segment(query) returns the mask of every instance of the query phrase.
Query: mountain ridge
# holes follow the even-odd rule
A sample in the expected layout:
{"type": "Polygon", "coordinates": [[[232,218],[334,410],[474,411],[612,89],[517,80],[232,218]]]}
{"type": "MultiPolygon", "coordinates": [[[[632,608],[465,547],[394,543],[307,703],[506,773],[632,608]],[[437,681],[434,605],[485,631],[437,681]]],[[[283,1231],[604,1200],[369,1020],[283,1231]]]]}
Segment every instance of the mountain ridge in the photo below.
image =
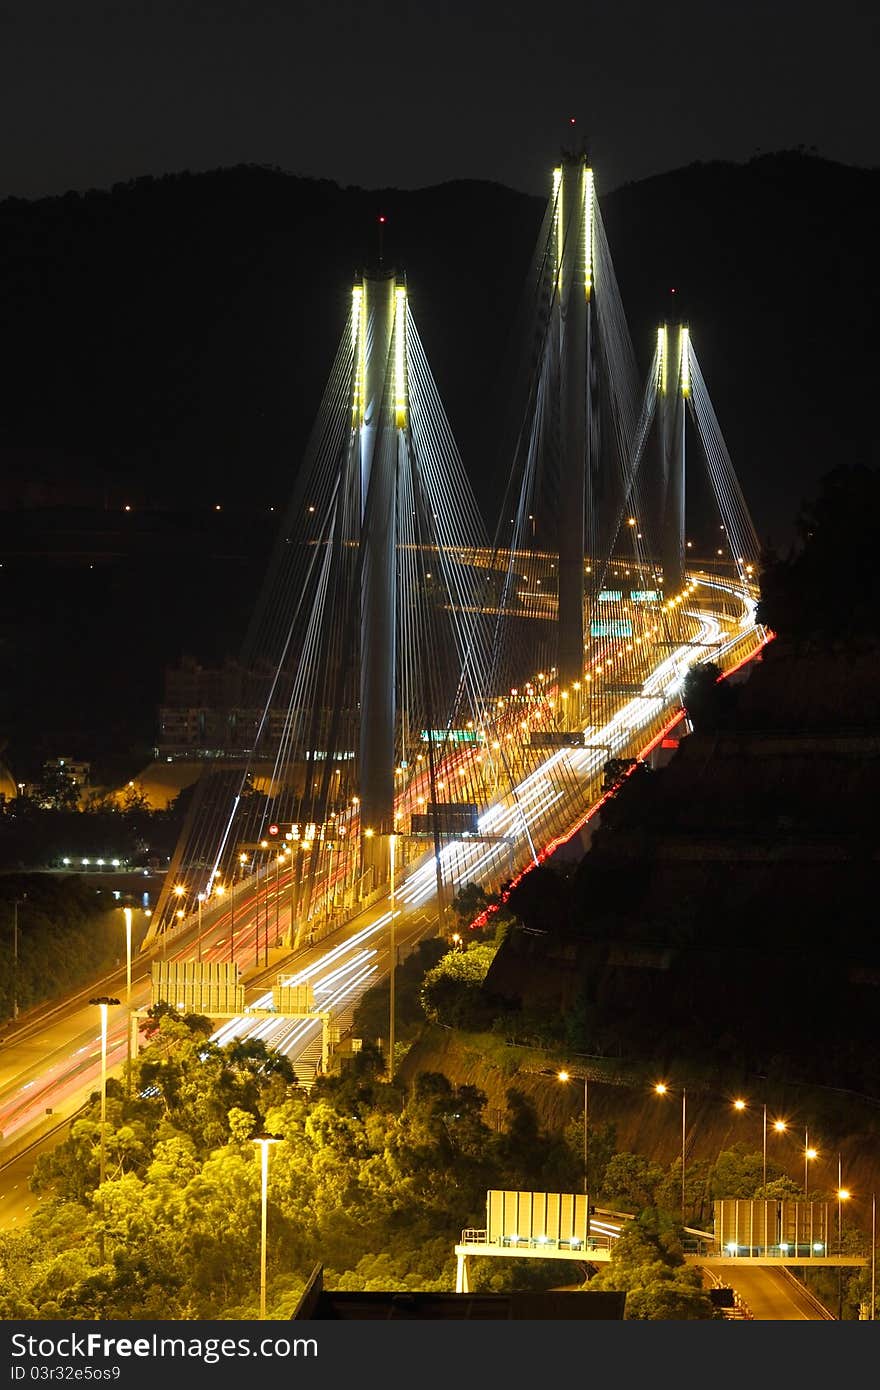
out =
{"type": "MultiPolygon", "coordinates": [[[[0,203],[0,279],[8,316],[3,360],[8,406],[0,437],[0,452],[51,448],[70,458],[92,456],[111,479],[137,480],[149,459],[155,503],[201,493],[204,478],[227,476],[226,496],[236,494],[236,471],[262,461],[267,501],[283,504],[282,486],[303,449],[344,321],[352,278],[377,252],[376,216],[385,214],[386,261],[405,269],[417,318],[462,454],[478,489],[493,431],[480,412],[506,341],[543,212],[543,200],[490,181],[454,180],[417,190],[367,189],[287,174],[273,166],[245,164],[203,172],[144,176],[101,190],[0,203]]],[[[861,457],[876,450],[866,404],[878,357],[869,332],[879,298],[868,267],[877,236],[880,172],[791,150],[741,163],[696,163],[600,194],[608,235],[638,358],[645,368],[670,284],[678,284],[716,408],[760,532],[779,542],[800,496],[799,483],[812,484],[838,442],[861,457]],[[859,386],[832,425],[818,414],[822,378],[848,333],[846,380],[859,386]],[[829,327],[817,322],[817,293],[829,327]]],[[[504,464],[493,460],[493,489],[480,498],[490,524],[504,464]]]]}

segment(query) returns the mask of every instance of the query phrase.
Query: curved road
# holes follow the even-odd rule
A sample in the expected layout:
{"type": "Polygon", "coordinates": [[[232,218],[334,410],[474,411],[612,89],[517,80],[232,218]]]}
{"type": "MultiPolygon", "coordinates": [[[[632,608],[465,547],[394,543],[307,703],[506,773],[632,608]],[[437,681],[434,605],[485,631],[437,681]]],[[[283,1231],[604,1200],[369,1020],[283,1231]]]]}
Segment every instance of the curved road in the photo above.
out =
{"type": "Polygon", "coordinates": [[[766,1267],[750,1269],[738,1265],[729,1272],[724,1271],[724,1282],[734,1288],[748,1308],[755,1320],[835,1320],[832,1314],[807,1292],[796,1278],[783,1269],[766,1267]]]}
{"type": "MultiPolygon", "coordinates": [[[[730,665],[753,656],[766,639],[754,621],[755,597],[741,589],[703,577],[695,583],[706,591],[700,606],[687,610],[692,639],[673,649],[657,665],[637,695],[622,698],[608,723],[589,731],[591,745],[559,748],[536,767],[523,757],[510,792],[501,792],[480,820],[482,839],[454,839],[440,850],[445,883],[496,880],[512,851],[519,863],[538,860],[535,846],[547,846],[564,821],[572,832],[595,797],[604,759],[642,748],[660,713],[678,710],[676,693],[687,670],[710,647],[714,660],[730,665]],[[741,605],[738,618],[713,607],[719,593],[741,605]]],[[[251,980],[246,979],[246,1007],[266,1007],[273,977],[286,965],[295,982],[314,985],[315,1009],[328,1010],[337,1026],[345,1025],[360,994],[387,973],[390,960],[391,903],[387,894],[352,920],[303,950],[271,949],[268,969],[256,970],[274,906],[276,940],[284,928],[284,880],[240,886],[233,902],[203,914],[199,956],[206,960],[228,959],[234,935],[236,959],[251,964],[251,980]]],[[[0,1162],[12,1160],[38,1125],[44,1129],[49,1111],[57,1118],[70,1114],[98,1088],[100,1073],[100,1023],[89,997],[99,991],[125,1000],[125,971],[115,973],[63,1003],[46,1006],[8,1030],[0,1050],[0,1162]]],[[[393,903],[398,946],[403,949],[436,928],[436,878],[433,851],[428,851],[401,872],[393,903]]],[[[320,1021],[240,1017],[218,1030],[217,1037],[255,1033],[290,1056],[307,1085],[320,1054],[320,1021]]],[[[124,1002],[108,1019],[108,1073],[119,1072],[126,1058],[128,1043],[124,1002]]],[[[133,960],[132,1008],[142,1008],[150,999],[149,965],[156,949],[133,960]]],[[[193,958],[197,942],[191,919],[162,950],[177,959],[193,958]]],[[[9,1189],[8,1170],[0,1173],[0,1226],[9,1189]]]]}

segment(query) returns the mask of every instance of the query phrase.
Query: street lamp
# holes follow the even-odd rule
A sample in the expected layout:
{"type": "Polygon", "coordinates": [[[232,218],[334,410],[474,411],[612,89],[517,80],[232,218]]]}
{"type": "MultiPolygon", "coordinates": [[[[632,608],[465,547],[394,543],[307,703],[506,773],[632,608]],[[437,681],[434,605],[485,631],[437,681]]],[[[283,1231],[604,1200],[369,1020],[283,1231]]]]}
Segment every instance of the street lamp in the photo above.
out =
{"type": "MultiPolygon", "coordinates": [[[[842,1186],[842,1158],[839,1152],[838,1157],[837,1219],[837,1231],[838,1261],[840,1261],[842,1254],[842,1211],[843,1203],[851,1197],[850,1190],[842,1186]]],[[[842,1265],[838,1263],[838,1321],[842,1320],[842,1265]]]]}
{"type": "Polygon", "coordinates": [[[106,1171],[106,1138],[105,1134],[106,1112],[106,1069],[107,1047],[107,1029],[108,1007],[120,1005],[120,999],[108,996],[101,996],[88,1000],[91,1005],[100,1007],[101,1011],[101,1102],[100,1125],[100,1153],[99,1184],[104,1184],[106,1171]]]}
{"type": "MultiPolygon", "coordinates": [[[[686,1088],[682,1086],[681,1095],[682,1106],[681,1113],[681,1215],[682,1227],[685,1223],[685,1178],[687,1122],[686,1117],[686,1088]]],[[[663,1096],[669,1093],[669,1089],[665,1083],[659,1081],[654,1088],[656,1094],[663,1096]]]]}
{"type": "MultiPolygon", "coordinates": [[[[766,1103],[762,1103],[762,1150],[763,1156],[762,1185],[765,1189],[767,1185],[767,1138],[768,1134],[767,1107],[766,1103]]],[[[739,1098],[733,1101],[733,1108],[738,1112],[743,1112],[749,1108],[747,1102],[739,1098]]],[[[773,1123],[774,1132],[783,1133],[787,1129],[786,1121],[776,1119],[773,1123]]]]}
{"type": "Polygon", "coordinates": [[[325,917],[329,924],[332,902],[332,895],[333,891],[332,880],[332,860],[334,845],[333,839],[328,839],[326,843],[328,862],[325,901],[325,917]]]}
{"type": "Polygon", "coordinates": [[[197,934],[197,960],[200,964],[202,957],[202,914],[203,904],[206,895],[203,890],[197,894],[198,921],[197,934]]]}
{"type": "MultiPolygon", "coordinates": [[[[234,895],[235,881],[233,876],[232,885],[231,910],[230,941],[230,960],[234,960],[234,948],[233,944],[234,938],[234,895]]],[[[226,890],[224,884],[215,884],[213,891],[218,897],[222,898],[225,894],[226,890]]]]}
{"type": "MultiPolygon", "coordinates": [[[[276,862],[275,923],[275,944],[277,948],[281,943],[280,932],[280,887],[281,865],[287,862],[288,852],[286,848],[279,851],[276,862]]],[[[264,956],[264,965],[268,967],[269,959],[269,931],[268,910],[267,906],[264,943],[265,947],[264,956]]],[[[257,941],[257,948],[255,965],[259,965],[259,947],[257,941]]],[[[291,872],[293,868],[293,853],[291,849],[291,872]]]]}
{"type": "Polygon", "coordinates": [[[818,1152],[815,1148],[810,1146],[808,1129],[805,1127],[804,1154],[804,1185],[805,1201],[808,1196],[808,1168],[809,1162],[815,1160],[818,1156],[818,1152]]]}
{"type": "Polygon", "coordinates": [[[25,900],[26,894],[22,898],[13,900],[13,934],[14,956],[13,985],[13,1020],[17,1020],[19,1012],[18,997],[19,952],[18,909],[21,902],[25,900]]]}
{"type": "Polygon", "coordinates": [[[132,910],[131,906],[125,906],[123,909],[125,919],[126,939],[126,1006],[130,1011],[131,1005],[131,987],[132,983],[131,974],[131,952],[132,910]]]}
{"type": "MultiPolygon", "coordinates": [[[[583,1155],[584,1177],[584,1190],[586,1202],[586,1222],[585,1235],[588,1243],[590,1236],[590,1209],[588,1163],[588,1079],[585,1074],[582,1078],[584,1089],[583,1114],[583,1155]]],[[[557,1074],[558,1080],[564,1084],[573,1079],[568,1071],[562,1069],[557,1074]]]]}
{"type": "Polygon", "coordinates": [[[260,1320],[266,1320],[266,1262],[268,1158],[270,1146],[278,1142],[277,1138],[266,1133],[261,1133],[254,1136],[252,1141],[261,1148],[261,1242],[260,1265],[260,1320]]]}

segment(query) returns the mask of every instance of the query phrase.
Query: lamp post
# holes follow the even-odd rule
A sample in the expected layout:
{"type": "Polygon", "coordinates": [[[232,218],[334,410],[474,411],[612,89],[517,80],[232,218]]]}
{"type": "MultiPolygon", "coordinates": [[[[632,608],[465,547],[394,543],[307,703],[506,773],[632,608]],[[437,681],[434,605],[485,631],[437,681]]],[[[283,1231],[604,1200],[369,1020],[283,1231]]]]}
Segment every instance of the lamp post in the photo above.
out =
{"type": "Polygon", "coordinates": [[[818,1156],[818,1152],[815,1148],[810,1146],[808,1128],[805,1128],[804,1153],[804,1185],[805,1201],[808,1196],[808,1168],[809,1162],[815,1160],[818,1156]]]}
{"type": "MultiPolygon", "coordinates": [[[[225,895],[226,891],[225,885],[221,883],[214,883],[212,890],[213,894],[222,899],[225,895]]],[[[234,884],[234,876],[233,878],[233,886],[234,884]]]]}
{"type": "MultiPolygon", "coordinates": [[[[767,1154],[768,1120],[766,1103],[762,1103],[762,1185],[765,1189],[767,1185],[767,1154]]],[[[749,1108],[745,1099],[735,1099],[732,1107],[738,1112],[742,1112],[749,1108]]],[[[783,1133],[787,1129],[786,1121],[776,1120],[773,1124],[774,1132],[783,1133]]]]}
{"type": "MultiPolygon", "coordinates": [[[[582,1078],[584,1089],[583,1112],[583,1155],[584,1177],[584,1190],[586,1202],[586,1224],[585,1231],[586,1241],[589,1242],[590,1234],[590,1211],[589,1188],[588,1159],[588,1106],[589,1102],[588,1079],[585,1074],[582,1078]]],[[[566,1070],[562,1070],[557,1073],[558,1080],[563,1083],[567,1083],[572,1077],[566,1070]]]]}
{"type": "Polygon", "coordinates": [[[126,1092],[130,1096],[132,1063],[131,997],[132,978],[131,955],[132,908],[124,905],[123,910],[125,920],[126,942],[126,1008],[128,1017],[126,1026],[127,1046],[126,1092]]]}
{"type": "Polygon", "coordinates": [[[260,1147],[261,1173],[261,1236],[260,1259],[260,1320],[266,1320],[266,1272],[268,1160],[270,1146],[280,1141],[264,1132],[253,1137],[253,1142],[260,1147]]]}
{"type": "MultiPolygon", "coordinates": [[[[838,1261],[842,1256],[842,1203],[850,1198],[850,1191],[842,1186],[842,1157],[838,1152],[838,1177],[837,1200],[837,1235],[838,1261]]],[[[838,1321],[842,1320],[842,1266],[838,1263],[838,1321]]]]}
{"type": "Polygon", "coordinates": [[[89,1000],[89,1004],[100,1007],[101,1011],[101,1101],[100,1124],[100,1149],[99,1184],[104,1184],[106,1171],[106,1138],[105,1134],[106,1112],[106,1074],[108,1006],[119,1006],[120,1000],[116,998],[107,996],[100,996],[89,1000]]]}
{"type": "Polygon", "coordinates": [[[334,844],[333,839],[327,840],[327,855],[328,859],[326,892],[325,899],[325,917],[328,923],[330,918],[332,903],[332,859],[334,844]]]}
{"type": "MultiPolygon", "coordinates": [[[[276,945],[280,940],[280,883],[281,865],[286,860],[287,854],[286,850],[279,850],[276,859],[275,895],[275,935],[276,945]]],[[[268,940],[269,936],[268,913],[267,909],[265,929],[265,953],[264,964],[268,967],[268,940]]],[[[257,941],[257,952],[256,965],[259,965],[259,945],[257,941]]]]}
{"type": "Polygon", "coordinates": [[[765,1102],[762,1105],[762,1188],[766,1188],[767,1182],[767,1107],[765,1102]]]}
{"type": "Polygon", "coordinates": [[[203,904],[206,896],[204,891],[197,893],[198,928],[197,926],[197,961],[201,964],[202,956],[202,916],[203,904]]]}
{"type": "Polygon", "coordinates": [[[230,962],[234,962],[234,936],[235,922],[234,918],[235,896],[235,877],[233,876],[230,887],[230,962]]]}
{"type": "Polygon", "coordinates": [[[17,1020],[19,1012],[18,998],[19,952],[18,909],[24,898],[13,900],[13,935],[14,957],[13,982],[13,1020],[17,1020]]]}
{"type": "Polygon", "coordinates": [[[131,956],[132,910],[130,906],[124,906],[123,911],[125,919],[126,941],[126,1006],[130,1011],[131,1005],[131,993],[132,981],[131,956]]]}
{"type": "MultiPolygon", "coordinates": [[[[685,1184],[687,1116],[686,1103],[686,1088],[682,1086],[681,1095],[682,1106],[681,1111],[681,1215],[682,1227],[685,1223],[685,1211],[686,1207],[685,1184]]],[[[669,1089],[665,1083],[659,1082],[654,1086],[655,1093],[662,1096],[668,1094],[669,1089]]]]}

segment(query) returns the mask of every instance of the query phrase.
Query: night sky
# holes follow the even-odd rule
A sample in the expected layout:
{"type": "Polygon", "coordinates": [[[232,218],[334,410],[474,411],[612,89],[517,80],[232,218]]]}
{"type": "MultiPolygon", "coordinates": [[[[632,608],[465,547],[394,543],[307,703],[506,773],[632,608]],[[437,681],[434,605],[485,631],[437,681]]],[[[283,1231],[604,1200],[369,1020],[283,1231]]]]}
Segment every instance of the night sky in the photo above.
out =
{"type": "Polygon", "coordinates": [[[747,160],[753,153],[804,145],[835,161],[870,166],[880,163],[875,74],[880,8],[869,0],[820,5],[811,0],[741,0],[736,5],[703,0],[525,3],[390,0],[375,5],[343,0],[80,0],[0,0],[0,196],[33,197],[108,185],[140,175],[255,163],[362,187],[422,187],[455,178],[491,179],[544,196],[547,170],[573,114],[588,140],[601,191],[701,159],[747,160]]]}

